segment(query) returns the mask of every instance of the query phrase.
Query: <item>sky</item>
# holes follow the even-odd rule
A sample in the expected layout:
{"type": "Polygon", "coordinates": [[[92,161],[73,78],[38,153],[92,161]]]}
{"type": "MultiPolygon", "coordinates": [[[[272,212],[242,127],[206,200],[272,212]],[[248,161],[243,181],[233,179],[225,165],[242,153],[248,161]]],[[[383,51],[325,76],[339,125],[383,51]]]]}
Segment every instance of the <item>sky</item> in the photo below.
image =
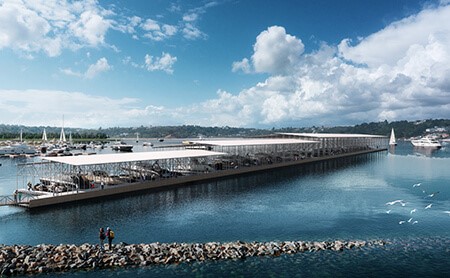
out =
{"type": "Polygon", "coordinates": [[[267,128],[350,125],[366,122],[450,118],[450,0],[417,1],[413,0],[295,0],[207,0],[147,0],[88,0],[82,1],[60,0],[0,0],[0,124],[94,128],[179,125],[221,126],[267,128]]]}

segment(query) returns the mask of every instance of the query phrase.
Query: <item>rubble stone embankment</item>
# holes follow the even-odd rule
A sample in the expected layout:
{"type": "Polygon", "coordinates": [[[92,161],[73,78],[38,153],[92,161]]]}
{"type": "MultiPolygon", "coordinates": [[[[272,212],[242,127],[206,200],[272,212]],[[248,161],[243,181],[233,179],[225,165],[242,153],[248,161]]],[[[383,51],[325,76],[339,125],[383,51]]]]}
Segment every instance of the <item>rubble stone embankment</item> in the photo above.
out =
{"type": "Polygon", "coordinates": [[[62,244],[58,245],[42,244],[34,246],[24,245],[0,245],[0,276],[71,271],[133,266],[144,266],[162,264],[170,264],[211,260],[230,260],[243,259],[247,257],[264,256],[279,256],[283,254],[293,254],[303,252],[312,252],[324,250],[341,251],[348,249],[360,248],[370,246],[382,246],[386,244],[384,240],[364,241],[341,241],[337,240],[314,242],[305,241],[261,242],[244,242],[240,241],[224,243],[215,242],[201,243],[164,243],[132,244],[120,243],[113,246],[112,250],[101,251],[98,245],[86,244],[78,245],[62,244]]]}

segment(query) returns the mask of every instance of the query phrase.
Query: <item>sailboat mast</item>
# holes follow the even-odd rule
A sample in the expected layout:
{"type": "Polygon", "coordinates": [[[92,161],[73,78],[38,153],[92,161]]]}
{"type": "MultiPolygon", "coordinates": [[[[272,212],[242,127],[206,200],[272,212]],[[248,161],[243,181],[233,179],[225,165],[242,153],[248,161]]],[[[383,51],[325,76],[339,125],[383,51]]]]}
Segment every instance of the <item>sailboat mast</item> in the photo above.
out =
{"type": "Polygon", "coordinates": [[[61,143],[65,143],[66,141],[66,139],[64,131],[64,116],[63,114],[63,119],[61,131],[60,137],[60,141],[61,143]]]}

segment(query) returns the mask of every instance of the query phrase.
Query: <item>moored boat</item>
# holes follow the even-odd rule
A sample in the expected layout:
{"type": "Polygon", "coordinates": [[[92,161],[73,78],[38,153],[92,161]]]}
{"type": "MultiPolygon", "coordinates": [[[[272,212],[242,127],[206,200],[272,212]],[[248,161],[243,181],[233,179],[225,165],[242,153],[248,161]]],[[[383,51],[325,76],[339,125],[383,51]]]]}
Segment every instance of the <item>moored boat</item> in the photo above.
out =
{"type": "Polygon", "coordinates": [[[27,154],[31,155],[36,154],[36,150],[33,148],[23,143],[17,143],[8,146],[2,147],[0,149],[0,155],[22,155],[27,154]]]}
{"type": "Polygon", "coordinates": [[[120,142],[113,145],[111,145],[112,150],[119,151],[127,152],[131,152],[133,148],[133,145],[124,143],[125,142],[120,142]]]}
{"type": "Polygon", "coordinates": [[[394,130],[392,127],[390,138],[389,145],[392,146],[396,146],[397,144],[395,136],[394,130]]]}
{"type": "Polygon", "coordinates": [[[422,138],[415,140],[411,140],[412,145],[416,147],[423,147],[436,148],[440,148],[442,147],[439,141],[431,138],[429,137],[422,137],[422,138]]]}

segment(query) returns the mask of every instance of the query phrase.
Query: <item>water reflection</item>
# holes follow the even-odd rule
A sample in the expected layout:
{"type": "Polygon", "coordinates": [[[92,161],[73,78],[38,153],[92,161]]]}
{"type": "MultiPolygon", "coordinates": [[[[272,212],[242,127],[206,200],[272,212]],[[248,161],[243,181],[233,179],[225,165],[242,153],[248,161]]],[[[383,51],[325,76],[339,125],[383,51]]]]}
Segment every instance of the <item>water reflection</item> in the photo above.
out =
{"type": "Polygon", "coordinates": [[[423,147],[415,147],[413,148],[414,154],[428,157],[432,157],[438,150],[437,148],[423,147]]]}

